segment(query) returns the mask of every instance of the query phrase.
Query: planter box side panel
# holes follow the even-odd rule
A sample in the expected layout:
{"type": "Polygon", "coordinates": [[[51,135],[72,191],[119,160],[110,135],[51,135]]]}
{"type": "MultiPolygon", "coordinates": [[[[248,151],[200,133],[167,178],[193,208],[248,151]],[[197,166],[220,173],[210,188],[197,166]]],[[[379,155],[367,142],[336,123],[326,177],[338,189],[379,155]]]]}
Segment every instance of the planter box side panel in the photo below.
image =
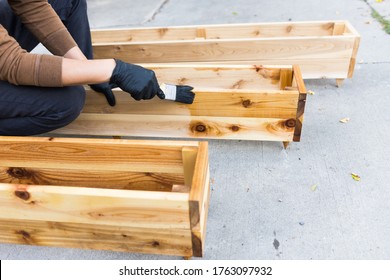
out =
{"type": "Polygon", "coordinates": [[[140,28],[104,29],[96,29],[91,31],[93,44],[99,44],[113,42],[137,42],[160,41],[185,40],[204,39],[231,39],[254,38],[281,37],[308,36],[326,36],[335,35],[340,28],[346,25],[345,21],[314,21],[310,22],[287,22],[267,23],[225,24],[186,26],[170,26],[162,27],[140,28]]]}
{"type": "Polygon", "coordinates": [[[84,249],[105,250],[125,252],[134,252],[150,254],[158,254],[188,256],[192,256],[192,251],[191,232],[188,230],[170,229],[164,229],[136,228],[124,226],[114,226],[46,221],[0,219],[0,243],[42,246],[49,246],[84,249]]]}
{"type": "Polygon", "coordinates": [[[188,194],[114,190],[89,189],[70,187],[42,186],[35,186],[0,184],[0,223],[2,227],[0,234],[0,242],[11,243],[50,246],[73,247],[77,248],[167,254],[189,256],[192,251],[191,234],[189,218],[188,194]]]}

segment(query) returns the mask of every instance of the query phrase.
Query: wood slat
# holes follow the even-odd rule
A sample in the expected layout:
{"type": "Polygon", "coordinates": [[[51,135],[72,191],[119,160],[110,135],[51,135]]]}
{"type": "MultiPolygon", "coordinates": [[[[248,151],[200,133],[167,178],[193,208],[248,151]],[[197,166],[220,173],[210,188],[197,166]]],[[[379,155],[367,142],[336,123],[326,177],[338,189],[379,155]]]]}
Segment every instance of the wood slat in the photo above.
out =
{"type": "Polygon", "coordinates": [[[225,117],[282,118],[293,118],[296,114],[296,105],[299,95],[298,91],[263,91],[259,90],[255,91],[245,90],[226,90],[226,92],[222,89],[199,90],[195,89],[196,96],[193,104],[190,105],[158,99],[157,97],[151,100],[141,101],[136,101],[128,95],[130,94],[115,90],[115,94],[118,104],[114,107],[109,106],[104,96],[92,91],[88,91],[86,104],[82,113],[107,114],[152,115],[202,116],[225,117]]]}
{"type": "MultiPolygon", "coordinates": [[[[325,59],[319,58],[302,58],[304,59],[286,58],[281,59],[275,58],[270,59],[266,57],[261,59],[256,59],[236,61],[218,61],[218,65],[235,65],[233,64],[241,65],[245,64],[250,65],[299,65],[302,71],[303,77],[305,79],[313,79],[324,78],[328,79],[335,78],[348,78],[348,72],[347,70],[350,66],[350,62],[351,58],[329,58],[325,59]]],[[[191,62],[191,65],[197,64],[200,65],[207,65],[211,62],[191,62]]],[[[170,64],[183,64],[187,66],[188,62],[179,62],[175,63],[170,64]]]]}
{"type": "Polygon", "coordinates": [[[0,167],[0,182],[13,184],[46,185],[69,186],[79,187],[98,188],[133,190],[158,191],[172,191],[172,185],[184,185],[184,177],[183,173],[174,174],[156,173],[147,172],[141,173],[132,172],[114,171],[73,170],[61,169],[28,168],[12,167],[0,167]]]}
{"type": "Polygon", "coordinates": [[[207,185],[206,180],[207,180],[209,164],[208,161],[208,155],[207,151],[208,147],[208,142],[202,142],[199,147],[195,166],[191,188],[189,195],[190,211],[190,215],[191,229],[199,226],[201,214],[202,207],[204,199],[204,193],[206,190],[207,185]]]}
{"type": "Polygon", "coordinates": [[[148,172],[181,173],[183,169],[181,154],[181,146],[174,145],[164,146],[164,142],[157,143],[145,142],[133,142],[121,140],[121,141],[104,140],[96,141],[90,141],[83,139],[70,141],[51,138],[40,139],[40,141],[35,138],[29,138],[6,137],[0,139],[0,157],[2,166],[32,168],[56,168],[73,170],[118,171],[141,172],[148,172]]]}
{"type": "Polygon", "coordinates": [[[131,43],[114,43],[94,44],[94,58],[117,58],[132,63],[156,63],[201,61],[206,62],[260,60],[265,58],[270,59],[312,59],[350,58],[354,45],[354,35],[345,35],[347,36],[303,37],[275,38],[226,40],[220,39],[199,40],[187,41],[171,41],[161,42],[155,41],[151,42],[131,43]]]}
{"type": "Polygon", "coordinates": [[[301,137],[303,124],[304,117],[304,113],[306,104],[307,91],[304,83],[302,78],[302,74],[299,66],[295,65],[293,66],[294,74],[293,81],[293,85],[297,87],[299,91],[299,98],[297,106],[296,124],[295,127],[293,140],[296,142],[299,142],[301,137]]]}
{"type": "Polygon", "coordinates": [[[182,151],[183,161],[184,172],[185,186],[191,187],[195,170],[195,166],[197,158],[198,152],[198,148],[190,147],[183,147],[182,151]]]}
{"type": "Polygon", "coordinates": [[[192,231],[192,243],[194,254],[194,256],[199,257],[203,257],[204,247],[205,247],[206,233],[206,227],[209,207],[211,191],[210,188],[210,173],[208,167],[207,172],[207,176],[205,182],[202,204],[200,204],[200,222],[196,226],[192,228],[191,233],[192,231]]]}
{"type": "Polygon", "coordinates": [[[251,37],[256,38],[261,38],[285,36],[328,36],[333,34],[334,26],[346,24],[346,21],[317,21],[315,22],[288,22],[266,23],[231,24],[209,25],[186,26],[151,27],[147,28],[134,28],[106,29],[92,30],[92,37],[93,43],[116,42],[154,41],[171,40],[191,40],[199,37],[203,37],[207,39],[232,39],[247,38],[251,37]]]}
{"type": "Polygon", "coordinates": [[[49,221],[69,223],[82,223],[98,225],[126,226],[138,228],[179,229],[189,229],[188,205],[189,195],[185,193],[176,193],[103,189],[80,188],[74,187],[44,186],[5,184],[0,183],[0,219],[15,220],[21,220],[26,219],[38,221],[49,221]]]}
{"type": "Polygon", "coordinates": [[[209,171],[209,160],[207,151],[208,149],[208,142],[201,142],[199,146],[196,161],[191,188],[189,195],[189,206],[190,222],[192,234],[192,241],[194,256],[202,256],[203,248],[203,242],[204,240],[201,235],[201,224],[203,217],[205,209],[204,208],[204,203],[208,196],[204,194],[208,192],[209,185],[208,182],[210,180],[209,171]]]}
{"type": "Polygon", "coordinates": [[[141,64],[141,66],[155,71],[158,80],[164,83],[178,84],[181,85],[188,84],[194,87],[199,88],[235,89],[270,90],[278,90],[277,84],[280,79],[280,73],[281,69],[291,69],[291,66],[274,66],[250,64],[244,65],[220,65],[206,64],[202,65],[196,64],[182,64],[178,63],[168,64],[161,63],[159,64],[141,64]]]}
{"type": "MultiPolygon", "coordinates": [[[[96,135],[119,135],[126,136],[182,138],[226,139],[258,140],[267,141],[288,141],[292,140],[293,132],[295,125],[295,119],[243,118],[202,117],[180,116],[173,115],[173,116],[138,115],[112,114],[108,115],[96,114],[81,114],[79,118],[69,125],[53,132],[61,134],[96,135]]],[[[178,171],[178,169],[168,168],[168,171],[178,171]]],[[[165,173],[167,168],[160,166],[160,172],[162,168],[165,173]]],[[[156,171],[154,168],[150,172],[156,171]]],[[[156,162],[156,169],[158,165],[156,162]]]]}
{"type": "Polygon", "coordinates": [[[116,251],[146,253],[186,256],[192,256],[191,232],[188,230],[170,229],[137,228],[126,226],[112,226],[93,224],[68,223],[48,221],[36,221],[28,219],[22,220],[14,220],[0,219],[0,242],[4,243],[41,246],[54,246],[59,247],[116,251]]]}

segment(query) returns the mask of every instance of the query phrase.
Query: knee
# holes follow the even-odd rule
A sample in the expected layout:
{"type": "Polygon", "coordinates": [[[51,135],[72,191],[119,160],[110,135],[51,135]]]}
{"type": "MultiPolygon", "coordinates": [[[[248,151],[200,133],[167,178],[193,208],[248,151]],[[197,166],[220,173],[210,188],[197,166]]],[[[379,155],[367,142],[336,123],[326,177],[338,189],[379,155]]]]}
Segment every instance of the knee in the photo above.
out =
{"type": "Polygon", "coordinates": [[[85,103],[85,99],[86,95],[85,90],[82,86],[75,86],[69,87],[64,88],[62,93],[63,97],[59,99],[58,103],[54,107],[51,116],[54,122],[56,122],[58,126],[62,127],[70,123],[76,119],[80,114],[83,108],[85,103]]]}

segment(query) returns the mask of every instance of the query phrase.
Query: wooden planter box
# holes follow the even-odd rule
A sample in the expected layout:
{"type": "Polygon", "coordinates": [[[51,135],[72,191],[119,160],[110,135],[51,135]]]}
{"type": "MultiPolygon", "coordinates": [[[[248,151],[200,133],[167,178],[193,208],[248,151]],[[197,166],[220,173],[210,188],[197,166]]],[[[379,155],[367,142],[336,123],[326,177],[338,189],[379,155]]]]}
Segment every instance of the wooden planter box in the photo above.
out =
{"type": "Polygon", "coordinates": [[[133,63],[217,63],[240,64],[247,63],[259,65],[298,65],[302,68],[303,78],[335,78],[340,80],[352,77],[354,69],[360,38],[358,33],[348,21],[315,21],[308,22],[260,23],[163,27],[141,28],[132,28],[109,30],[94,30],[92,34],[93,38],[94,54],[96,58],[118,58],[133,63]]]}
{"type": "Polygon", "coordinates": [[[176,255],[188,257],[203,255],[203,251],[208,204],[210,192],[207,142],[142,141],[90,139],[74,139],[22,137],[0,137],[0,242],[7,243],[121,251],[176,255]]]}
{"type": "Polygon", "coordinates": [[[110,107],[103,96],[93,92],[89,92],[84,110],[80,117],[67,127],[57,130],[56,134],[101,135],[152,137],[256,140],[289,142],[300,140],[306,96],[306,90],[298,66],[269,66],[237,65],[231,66],[225,65],[213,66],[209,65],[197,66],[148,65],[147,67],[155,70],[159,81],[176,84],[189,84],[195,87],[196,97],[192,106],[175,102],[160,100],[157,97],[151,100],[138,102],[133,100],[128,93],[116,91],[117,106],[110,107]]]}

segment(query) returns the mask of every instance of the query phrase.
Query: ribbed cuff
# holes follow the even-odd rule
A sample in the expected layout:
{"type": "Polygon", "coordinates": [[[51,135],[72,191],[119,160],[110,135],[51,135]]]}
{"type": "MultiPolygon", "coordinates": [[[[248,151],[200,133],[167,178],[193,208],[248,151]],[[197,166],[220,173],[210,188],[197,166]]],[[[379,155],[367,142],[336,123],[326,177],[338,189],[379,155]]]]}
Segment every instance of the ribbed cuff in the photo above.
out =
{"type": "Polygon", "coordinates": [[[43,42],[42,42],[45,47],[52,53],[59,56],[63,56],[71,49],[76,46],[77,46],[77,44],[74,40],[66,28],[59,30],[52,34],[43,42]]]}

